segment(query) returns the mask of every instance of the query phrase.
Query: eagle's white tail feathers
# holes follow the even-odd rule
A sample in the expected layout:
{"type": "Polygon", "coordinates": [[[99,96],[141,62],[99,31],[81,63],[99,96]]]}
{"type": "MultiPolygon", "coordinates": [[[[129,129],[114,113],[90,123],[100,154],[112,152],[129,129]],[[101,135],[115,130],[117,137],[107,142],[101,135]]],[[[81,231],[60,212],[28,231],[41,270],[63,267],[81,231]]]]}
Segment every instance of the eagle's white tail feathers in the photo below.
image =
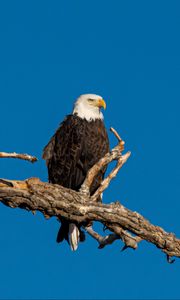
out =
{"type": "Polygon", "coordinates": [[[70,223],[69,226],[69,243],[72,251],[76,251],[78,247],[79,239],[80,235],[78,227],[73,223],[70,223]]]}

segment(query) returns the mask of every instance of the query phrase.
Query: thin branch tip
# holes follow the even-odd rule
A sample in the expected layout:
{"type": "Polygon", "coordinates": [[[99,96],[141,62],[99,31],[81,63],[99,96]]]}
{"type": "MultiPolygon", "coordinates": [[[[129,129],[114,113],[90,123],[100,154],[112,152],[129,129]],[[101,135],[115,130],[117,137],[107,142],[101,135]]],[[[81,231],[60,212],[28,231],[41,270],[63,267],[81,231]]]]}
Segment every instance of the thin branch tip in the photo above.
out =
{"type": "Polygon", "coordinates": [[[0,158],[12,158],[25,160],[29,161],[33,163],[37,161],[39,160],[34,156],[32,156],[28,154],[19,154],[14,152],[12,153],[0,152],[0,158]]]}
{"type": "Polygon", "coordinates": [[[115,137],[117,138],[119,142],[123,142],[123,141],[117,131],[112,127],[110,127],[110,130],[113,134],[114,132],[115,137]]]}

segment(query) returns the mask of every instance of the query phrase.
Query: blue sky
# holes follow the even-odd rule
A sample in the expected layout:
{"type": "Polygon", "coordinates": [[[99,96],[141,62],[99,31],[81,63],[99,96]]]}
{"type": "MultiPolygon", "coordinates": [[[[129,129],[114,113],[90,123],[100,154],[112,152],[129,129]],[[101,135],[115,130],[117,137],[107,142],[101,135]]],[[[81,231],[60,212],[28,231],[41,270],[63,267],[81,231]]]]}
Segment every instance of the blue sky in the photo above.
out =
{"type": "MultiPolygon", "coordinates": [[[[126,142],[126,149],[132,151],[132,156],[104,195],[104,202],[111,202],[117,199],[130,209],[138,211],[154,223],[180,236],[179,218],[180,204],[180,143],[179,136],[180,120],[179,116],[180,104],[180,1],[134,1],[108,0],[14,1],[0,1],[0,82],[1,116],[0,121],[1,151],[27,152],[38,157],[40,161],[33,165],[27,162],[14,160],[0,160],[0,178],[23,179],[35,176],[47,181],[47,170],[41,156],[42,149],[66,114],[71,112],[74,100],[82,93],[98,93],[106,99],[107,109],[104,114],[107,128],[114,126],[126,142]]],[[[0,242],[1,251],[0,266],[0,299],[142,299],[180,299],[179,280],[179,259],[172,265],[167,264],[165,256],[152,245],[142,242],[137,251],[129,250],[121,254],[122,243],[117,242],[103,250],[98,250],[96,242],[88,237],[86,243],[81,244],[77,252],[72,254],[67,244],[58,245],[54,242],[59,225],[55,218],[47,222],[39,212],[36,216],[22,210],[12,209],[0,205],[0,223],[1,227],[0,242]]],[[[109,133],[112,147],[116,142],[115,138],[109,133]]]]}

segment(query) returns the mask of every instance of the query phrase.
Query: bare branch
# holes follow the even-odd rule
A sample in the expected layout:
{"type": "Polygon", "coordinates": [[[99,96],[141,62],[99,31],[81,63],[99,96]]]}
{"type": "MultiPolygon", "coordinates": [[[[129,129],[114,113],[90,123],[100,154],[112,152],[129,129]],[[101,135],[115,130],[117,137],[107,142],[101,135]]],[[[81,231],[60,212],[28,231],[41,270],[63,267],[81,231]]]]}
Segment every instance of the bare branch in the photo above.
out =
{"type": "Polygon", "coordinates": [[[103,158],[98,161],[88,172],[85,180],[80,189],[80,192],[85,194],[87,195],[89,194],[89,190],[94,178],[104,166],[108,165],[111,161],[118,159],[121,155],[120,149],[119,145],[117,146],[111,150],[111,152],[106,154],[103,158]]]}
{"type": "MultiPolygon", "coordinates": [[[[141,241],[141,239],[136,237],[134,237],[124,230],[122,228],[118,227],[118,229],[116,227],[116,231],[118,230],[119,234],[110,234],[103,237],[93,230],[92,226],[88,226],[84,228],[88,233],[90,235],[99,242],[99,247],[97,248],[101,249],[108,245],[112,244],[115,240],[121,239],[124,243],[125,245],[126,246],[122,248],[129,248],[136,249],[137,247],[137,243],[141,241]]],[[[113,231],[114,226],[111,226],[110,224],[109,229],[111,229],[113,231]]]]}
{"type": "MultiPolygon", "coordinates": [[[[180,257],[180,239],[176,238],[174,234],[164,231],[161,227],[153,225],[139,213],[131,211],[118,202],[107,204],[100,203],[96,201],[101,193],[108,187],[110,182],[117,174],[120,169],[130,156],[130,151],[123,155],[121,153],[124,148],[124,143],[116,131],[112,127],[111,130],[115,135],[118,140],[119,144],[115,147],[100,160],[90,169],[84,182],[79,192],[65,188],[57,184],[43,183],[37,178],[33,178],[23,181],[4,179],[0,179],[0,201],[4,204],[10,207],[15,208],[19,207],[32,212],[40,211],[47,218],[56,216],[59,220],[62,216],[70,222],[78,223],[80,227],[90,222],[97,221],[101,223],[113,233],[104,237],[95,232],[91,226],[85,228],[88,233],[99,242],[99,249],[114,242],[115,240],[120,239],[125,243],[123,250],[129,247],[137,250],[138,244],[141,240],[145,240],[153,244],[165,253],[169,263],[173,263],[172,256],[180,257]],[[89,196],[89,189],[95,177],[103,167],[104,167],[114,160],[118,160],[116,166],[103,181],[98,189],[92,197],[89,196]]],[[[36,158],[26,154],[6,153],[0,151],[0,157],[10,157],[28,160],[33,162],[37,160],[36,158]]]]}
{"type": "Polygon", "coordinates": [[[142,239],[141,237],[137,236],[133,236],[128,232],[121,227],[119,226],[108,224],[107,226],[110,231],[116,232],[116,233],[121,239],[124,243],[125,245],[122,250],[125,250],[127,248],[137,249],[138,245],[138,244],[142,239]]]}
{"type": "Polygon", "coordinates": [[[110,151],[112,152],[106,154],[103,158],[98,161],[89,171],[84,182],[81,187],[80,192],[89,195],[89,191],[94,178],[99,172],[102,169],[114,160],[118,160],[118,162],[116,166],[106,179],[103,180],[100,187],[92,197],[93,201],[96,201],[101,193],[108,187],[110,182],[112,178],[114,178],[122,166],[127,160],[129,157],[131,153],[129,152],[122,156],[121,152],[124,150],[124,145],[125,143],[121,138],[117,132],[112,126],[110,129],[114,134],[120,143],[110,151]]]}
{"type": "Polygon", "coordinates": [[[25,160],[29,161],[33,163],[37,161],[38,159],[36,157],[26,154],[19,154],[14,152],[12,153],[0,152],[0,158],[13,158],[25,160]]]}
{"type": "Polygon", "coordinates": [[[12,183],[12,187],[8,186],[4,183],[0,183],[0,201],[6,205],[14,208],[17,207],[25,209],[29,211],[39,211],[43,213],[45,217],[51,217],[55,216],[59,218],[63,217],[72,222],[77,222],[81,224],[92,221],[99,221],[113,232],[121,237],[122,232],[122,228],[136,235],[138,237],[134,237],[136,244],[139,240],[143,239],[154,244],[170,257],[175,256],[180,258],[180,240],[176,238],[173,233],[168,233],[158,226],[153,225],[137,212],[133,212],[126,208],[118,202],[109,204],[105,204],[94,202],[92,202],[90,198],[79,192],[74,191],[55,184],[45,183],[36,178],[32,178],[24,181],[13,181],[7,180],[12,183]]]}
{"type": "Polygon", "coordinates": [[[115,167],[107,177],[101,182],[100,186],[91,198],[92,201],[96,201],[103,192],[104,190],[108,188],[109,185],[111,180],[116,176],[118,172],[126,161],[127,161],[131,154],[131,152],[127,152],[127,153],[119,158],[117,163],[115,167]]]}
{"type": "Polygon", "coordinates": [[[112,244],[115,240],[120,239],[120,238],[121,237],[116,234],[110,234],[106,236],[104,236],[104,237],[100,235],[96,232],[95,232],[91,226],[87,226],[86,228],[85,226],[86,233],[87,231],[89,235],[98,241],[99,245],[99,247],[97,248],[101,249],[105,247],[107,245],[108,245],[112,244]]]}
{"type": "MultiPolygon", "coordinates": [[[[116,130],[112,127],[111,126],[110,131],[114,133],[114,134],[120,143],[121,141],[122,143],[122,140],[120,136],[116,130]]],[[[125,143],[124,140],[123,143],[125,143]]]]}

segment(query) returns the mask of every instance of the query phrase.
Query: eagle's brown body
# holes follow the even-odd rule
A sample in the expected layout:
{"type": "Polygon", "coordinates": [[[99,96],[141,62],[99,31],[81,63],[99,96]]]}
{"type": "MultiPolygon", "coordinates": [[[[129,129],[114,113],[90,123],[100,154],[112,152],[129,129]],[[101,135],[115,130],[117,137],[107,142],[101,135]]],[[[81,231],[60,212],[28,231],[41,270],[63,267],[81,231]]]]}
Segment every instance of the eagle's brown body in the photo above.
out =
{"type": "MultiPolygon", "coordinates": [[[[109,143],[107,133],[102,119],[87,120],[74,114],[67,116],[58,129],[45,148],[44,147],[43,157],[46,161],[48,169],[49,182],[63,186],[78,191],[87,175],[88,170],[101,158],[109,151],[109,143]]],[[[68,234],[69,224],[65,219],[61,219],[61,226],[57,238],[57,242],[61,242],[65,239],[69,242],[68,234]]],[[[90,189],[90,193],[93,194],[99,186],[104,177],[105,169],[102,169],[96,177],[90,189]]],[[[80,235],[80,240],[84,240],[84,236],[78,224],[80,235]]]]}
{"type": "MultiPolygon", "coordinates": [[[[101,158],[109,151],[109,145],[107,133],[103,121],[98,119],[93,121],[89,121],[82,119],[75,115],[68,115],[48,144],[44,149],[43,158],[46,159],[48,168],[49,182],[62,185],[63,186],[78,191],[84,180],[89,169],[101,158]]],[[[105,170],[102,170],[95,179],[91,188],[91,195],[98,188],[103,178],[105,170]]]]}

